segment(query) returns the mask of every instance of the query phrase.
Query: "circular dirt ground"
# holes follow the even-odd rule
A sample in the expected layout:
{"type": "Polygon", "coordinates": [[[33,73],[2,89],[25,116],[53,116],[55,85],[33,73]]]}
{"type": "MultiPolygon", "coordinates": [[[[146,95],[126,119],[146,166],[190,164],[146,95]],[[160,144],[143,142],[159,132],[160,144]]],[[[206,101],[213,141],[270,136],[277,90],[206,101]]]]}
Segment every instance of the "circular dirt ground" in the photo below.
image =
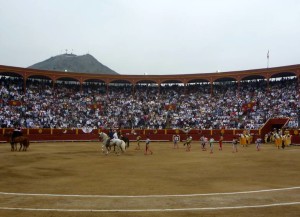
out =
{"type": "Polygon", "coordinates": [[[240,147],[237,153],[232,153],[231,144],[225,144],[223,151],[219,151],[216,144],[213,155],[206,151],[201,151],[199,142],[193,142],[191,152],[186,152],[181,143],[180,149],[172,149],[172,143],[151,142],[151,148],[155,154],[144,156],[144,150],[135,150],[136,143],[132,143],[127,152],[119,156],[112,154],[106,156],[101,153],[100,143],[94,142],[59,142],[54,143],[32,143],[27,152],[11,152],[8,143],[0,144],[0,216],[30,217],[39,216],[45,217],[78,216],[82,217],[107,216],[229,216],[300,216],[300,147],[293,146],[278,150],[272,145],[263,145],[262,150],[257,152],[254,144],[244,148],[240,147]]]}

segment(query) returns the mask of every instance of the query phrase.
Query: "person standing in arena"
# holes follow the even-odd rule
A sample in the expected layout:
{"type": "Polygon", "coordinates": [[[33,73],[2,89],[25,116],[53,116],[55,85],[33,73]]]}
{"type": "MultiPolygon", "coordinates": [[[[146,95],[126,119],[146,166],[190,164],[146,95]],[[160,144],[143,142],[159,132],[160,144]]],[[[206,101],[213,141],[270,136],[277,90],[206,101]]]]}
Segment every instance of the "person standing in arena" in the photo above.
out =
{"type": "Polygon", "coordinates": [[[209,142],[210,144],[210,154],[214,153],[213,152],[214,143],[213,145],[214,142],[214,138],[210,138],[209,142]]]}
{"type": "Polygon", "coordinates": [[[200,139],[202,151],[206,151],[205,144],[207,142],[204,142],[208,139],[204,136],[201,136],[200,139]]]}
{"type": "Polygon", "coordinates": [[[238,142],[237,138],[235,137],[234,137],[232,142],[233,148],[233,152],[232,150],[233,153],[238,152],[237,148],[238,142]]]}
{"type": "Polygon", "coordinates": [[[209,142],[207,137],[204,137],[204,140],[203,151],[206,151],[206,149],[208,142],[209,142]]]}
{"type": "Polygon", "coordinates": [[[262,139],[261,138],[257,138],[256,141],[256,150],[259,151],[260,151],[260,147],[262,142],[262,139]]]}
{"type": "Polygon", "coordinates": [[[269,135],[270,134],[266,133],[264,139],[266,145],[269,141],[269,135]]]}
{"type": "Polygon", "coordinates": [[[179,135],[177,134],[176,133],[173,137],[173,144],[174,144],[173,148],[176,149],[174,148],[178,149],[179,148],[178,143],[180,139],[179,135]]]}
{"type": "Polygon", "coordinates": [[[223,141],[224,137],[223,139],[223,134],[221,134],[219,140],[219,149],[221,152],[222,149],[222,145],[223,141]]]}
{"type": "Polygon", "coordinates": [[[148,135],[146,141],[145,153],[143,154],[147,155],[148,153],[149,152],[152,156],[153,153],[150,149],[150,140],[148,135]]]}
{"type": "Polygon", "coordinates": [[[282,145],[282,138],[280,134],[279,133],[275,133],[275,137],[274,135],[275,140],[275,144],[278,150],[279,148],[280,150],[280,145],[282,145]]]}
{"type": "Polygon", "coordinates": [[[136,146],[135,150],[140,150],[140,144],[141,136],[139,135],[138,134],[136,138],[137,142],[137,148],[136,146]]]}
{"type": "Polygon", "coordinates": [[[186,147],[186,151],[190,151],[191,149],[192,136],[187,136],[186,142],[182,145],[186,146],[184,145],[188,146],[186,147]]]}
{"type": "Polygon", "coordinates": [[[247,145],[246,134],[246,130],[244,130],[242,134],[240,136],[240,143],[242,147],[248,146],[247,145]]]}
{"type": "Polygon", "coordinates": [[[291,144],[291,137],[292,137],[289,133],[289,131],[286,135],[285,141],[285,145],[288,146],[292,145],[291,144]]]}
{"type": "Polygon", "coordinates": [[[281,135],[281,145],[282,149],[285,149],[285,142],[286,136],[285,135],[281,135]]]}

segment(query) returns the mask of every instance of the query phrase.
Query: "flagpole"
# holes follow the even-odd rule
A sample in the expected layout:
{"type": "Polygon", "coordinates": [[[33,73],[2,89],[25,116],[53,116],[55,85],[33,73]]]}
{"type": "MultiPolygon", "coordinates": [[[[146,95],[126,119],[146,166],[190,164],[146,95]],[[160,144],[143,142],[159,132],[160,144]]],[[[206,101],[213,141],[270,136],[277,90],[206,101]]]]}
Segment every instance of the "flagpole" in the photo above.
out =
{"type": "Polygon", "coordinates": [[[268,49],[267,58],[267,68],[269,68],[269,51],[268,49]]]}

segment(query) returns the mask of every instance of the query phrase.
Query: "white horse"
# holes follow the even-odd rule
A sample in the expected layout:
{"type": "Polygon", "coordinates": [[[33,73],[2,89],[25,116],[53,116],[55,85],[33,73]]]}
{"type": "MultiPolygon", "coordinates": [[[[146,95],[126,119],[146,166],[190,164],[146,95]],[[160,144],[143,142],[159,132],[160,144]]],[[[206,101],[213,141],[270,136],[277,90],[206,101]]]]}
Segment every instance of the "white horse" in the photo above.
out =
{"type": "Polygon", "coordinates": [[[116,147],[116,150],[115,152],[118,156],[120,152],[125,152],[126,148],[126,145],[124,141],[119,139],[111,139],[109,143],[110,144],[107,144],[109,139],[108,135],[106,133],[102,132],[99,133],[99,138],[101,138],[103,142],[102,145],[102,152],[106,154],[107,155],[110,151],[112,147],[116,147]]]}

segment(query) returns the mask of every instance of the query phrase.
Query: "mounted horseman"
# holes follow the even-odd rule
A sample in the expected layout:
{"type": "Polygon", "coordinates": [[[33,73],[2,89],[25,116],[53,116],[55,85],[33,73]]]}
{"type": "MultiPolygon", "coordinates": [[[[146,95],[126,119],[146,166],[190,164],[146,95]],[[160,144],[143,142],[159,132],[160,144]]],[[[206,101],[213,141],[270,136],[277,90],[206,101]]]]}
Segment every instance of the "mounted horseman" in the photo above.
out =
{"type": "Polygon", "coordinates": [[[16,150],[17,148],[17,142],[15,141],[17,137],[19,137],[23,136],[23,135],[20,125],[16,124],[14,125],[14,129],[11,135],[10,143],[13,150],[16,150]]]}
{"type": "Polygon", "coordinates": [[[99,139],[103,141],[102,150],[102,152],[106,154],[106,155],[110,152],[111,148],[112,147],[116,148],[115,154],[116,153],[118,156],[120,153],[121,152],[125,152],[126,146],[125,142],[124,141],[117,138],[110,139],[108,135],[106,133],[102,132],[100,132],[99,135],[99,139]],[[110,142],[107,141],[110,140],[110,142]]]}
{"type": "Polygon", "coordinates": [[[26,151],[29,146],[30,143],[28,138],[24,136],[23,135],[21,128],[19,126],[15,126],[15,129],[13,131],[7,132],[4,135],[4,137],[6,137],[8,141],[11,145],[11,151],[16,151],[17,149],[17,144],[20,143],[20,146],[19,151],[24,150],[22,151],[26,151]]]}
{"type": "Polygon", "coordinates": [[[107,149],[110,149],[110,142],[114,137],[114,133],[112,129],[110,127],[108,134],[108,138],[105,145],[107,149]]]}
{"type": "Polygon", "coordinates": [[[20,126],[17,125],[16,124],[12,134],[11,139],[11,144],[13,145],[15,142],[15,138],[22,136],[23,136],[23,134],[20,126]]]}

